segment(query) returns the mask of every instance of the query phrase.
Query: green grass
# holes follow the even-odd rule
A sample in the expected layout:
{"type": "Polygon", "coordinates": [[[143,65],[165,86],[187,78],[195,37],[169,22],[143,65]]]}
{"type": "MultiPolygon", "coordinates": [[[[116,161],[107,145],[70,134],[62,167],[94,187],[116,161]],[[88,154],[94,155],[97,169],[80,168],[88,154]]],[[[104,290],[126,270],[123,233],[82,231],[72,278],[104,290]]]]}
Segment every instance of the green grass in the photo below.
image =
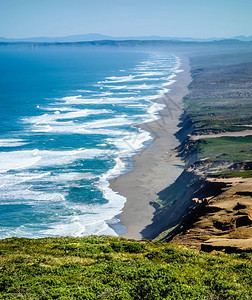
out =
{"type": "Polygon", "coordinates": [[[244,137],[226,137],[214,138],[202,139],[203,143],[200,144],[200,152],[199,156],[213,158],[217,160],[222,160],[238,162],[242,162],[252,160],[252,136],[246,136],[244,137]]]}
{"type": "MultiPolygon", "coordinates": [[[[186,113],[190,118],[193,124],[194,134],[211,132],[215,133],[228,131],[233,132],[246,130],[251,128],[244,125],[252,125],[252,114],[249,113],[252,109],[251,99],[241,98],[243,99],[210,98],[212,99],[206,98],[202,99],[185,99],[185,109],[186,113]]],[[[189,148],[182,154],[187,162],[190,160],[191,156],[197,154],[198,158],[208,158],[214,161],[238,162],[251,161],[252,159],[252,134],[251,136],[241,137],[226,137],[202,139],[190,144],[189,148]]]]}
{"type": "Polygon", "coordinates": [[[202,159],[204,158],[208,158],[208,161],[216,162],[220,161],[223,162],[232,163],[247,162],[252,160],[252,135],[248,136],[242,137],[226,137],[212,138],[208,138],[197,140],[193,142],[185,149],[181,153],[185,160],[185,161],[189,161],[191,156],[196,153],[198,158],[202,159]]]}
{"type": "Polygon", "coordinates": [[[186,249],[165,243],[145,241],[136,241],[119,238],[91,236],[87,238],[65,238],[23,239],[13,238],[0,241],[0,266],[1,270],[0,277],[0,299],[140,299],[252,299],[252,255],[247,253],[237,255],[218,254],[214,255],[186,249]]]}
{"type": "MultiPolygon", "coordinates": [[[[181,131],[181,137],[184,138],[182,133],[187,132],[189,124],[191,127],[191,134],[196,135],[226,132],[238,132],[251,129],[252,121],[252,108],[251,95],[249,87],[251,76],[251,63],[245,62],[248,58],[249,54],[236,56],[232,55],[215,55],[210,56],[194,57],[190,58],[193,80],[189,86],[190,92],[184,99],[184,106],[186,117],[184,127],[181,131]]],[[[210,164],[213,163],[215,170],[220,163],[222,169],[230,167],[230,163],[243,162],[247,162],[252,160],[252,135],[245,137],[229,137],[206,139],[203,138],[196,141],[186,141],[184,149],[181,149],[181,155],[187,164],[199,159],[208,158],[206,164],[210,171],[214,171],[210,164]]]]}
{"type": "Polygon", "coordinates": [[[217,172],[210,175],[216,177],[219,177],[230,178],[235,177],[248,178],[252,177],[252,170],[249,170],[245,171],[231,171],[221,172],[217,172]]]}
{"type": "Polygon", "coordinates": [[[185,104],[185,110],[187,114],[191,119],[193,121],[196,133],[199,131],[227,131],[232,132],[245,130],[250,128],[241,125],[252,125],[252,114],[248,114],[252,109],[251,99],[244,99],[240,100],[234,99],[210,99],[206,98],[204,99],[186,99],[185,104]]]}

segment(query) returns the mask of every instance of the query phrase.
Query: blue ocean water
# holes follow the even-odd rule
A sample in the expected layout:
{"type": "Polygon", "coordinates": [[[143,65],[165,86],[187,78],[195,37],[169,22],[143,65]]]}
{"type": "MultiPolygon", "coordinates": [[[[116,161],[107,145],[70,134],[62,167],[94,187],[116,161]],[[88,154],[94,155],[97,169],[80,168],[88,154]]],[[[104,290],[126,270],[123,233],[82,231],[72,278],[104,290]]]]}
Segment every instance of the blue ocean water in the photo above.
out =
{"type": "Polygon", "coordinates": [[[141,123],[158,118],[158,111],[164,106],[151,101],[168,92],[167,86],[173,82],[179,67],[179,58],[165,53],[110,50],[89,51],[81,49],[58,47],[54,48],[20,49],[0,48],[0,229],[0,238],[15,236],[35,237],[54,236],[81,236],[93,234],[118,234],[108,224],[119,222],[115,217],[122,209],[126,199],[109,189],[109,180],[128,170],[127,158],[147,145],[152,139],[151,134],[133,126],[141,123]]]}

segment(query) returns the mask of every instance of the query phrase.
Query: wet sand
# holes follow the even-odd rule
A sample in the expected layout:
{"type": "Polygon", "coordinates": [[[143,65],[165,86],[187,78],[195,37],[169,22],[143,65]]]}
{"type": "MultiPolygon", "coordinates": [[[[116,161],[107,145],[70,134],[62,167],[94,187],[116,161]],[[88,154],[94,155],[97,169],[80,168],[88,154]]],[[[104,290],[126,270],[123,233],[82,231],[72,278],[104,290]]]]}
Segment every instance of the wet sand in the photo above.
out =
{"type": "Polygon", "coordinates": [[[188,92],[187,86],[190,84],[191,80],[189,60],[185,57],[180,57],[181,61],[181,65],[179,69],[184,71],[177,73],[176,82],[167,87],[171,90],[165,95],[155,101],[166,105],[160,113],[161,118],[155,121],[142,124],[138,126],[148,131],[154,136],[153,143],[151,147],[146,148],[132,157],[133,163],[133,170],[118,177],[110,182],[111,188],[127,199],[122,212],[119,216],[121,223],[126,227],[126,231],[122,236],[129,238],[137,239],[148,238],[148,231],[145,230],[144,235],[141,233],[147,226],[151,224],[155,209],[150,203],[158,198],[157,193],[173,183],[181,173],[183,169],[177,166],[184,166],[180,158],[176,157],[176,152],[173,150],[180,144],[174,135],[178,130],[179,119],[183,111],[183,98],[188,92]]]}

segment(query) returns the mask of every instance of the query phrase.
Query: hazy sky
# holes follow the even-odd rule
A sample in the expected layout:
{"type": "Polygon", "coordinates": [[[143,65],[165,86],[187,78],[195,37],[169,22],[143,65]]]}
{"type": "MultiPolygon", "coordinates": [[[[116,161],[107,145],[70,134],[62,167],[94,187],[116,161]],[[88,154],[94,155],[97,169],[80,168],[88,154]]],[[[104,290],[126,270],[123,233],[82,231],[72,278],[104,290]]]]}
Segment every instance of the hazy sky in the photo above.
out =
{"type": "Polygon", "coordinates": [[[252,0],[0,0],[0,36],[16,38],[42,36],[62,36],[87,33],[98,33],[115,36],[142,35],[154,35],[180,37],[184,36],[201,37],[231,37],[237,35],[252,35],[252,0]]]}

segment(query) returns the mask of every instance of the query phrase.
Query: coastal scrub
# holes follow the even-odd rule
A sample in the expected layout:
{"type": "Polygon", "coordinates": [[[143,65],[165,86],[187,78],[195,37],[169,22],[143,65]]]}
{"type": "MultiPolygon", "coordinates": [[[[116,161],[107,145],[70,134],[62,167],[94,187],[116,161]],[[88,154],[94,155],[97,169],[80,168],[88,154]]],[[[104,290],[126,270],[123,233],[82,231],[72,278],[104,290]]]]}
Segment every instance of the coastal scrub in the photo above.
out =
{"type": "Polygon", "coordinates": [[[74,238],[70,237],[35,239],[13,238],[0,241],[0,266],[1,270],[0,277],[0,299],[150,299],[252,299],[252,255],[248,253],[234,254],[230,255],[222,253],[210,254],[184,248],[160,242],[127,240],[123,238],[116,238],[105,236],[91,236],[84,238],[74,238]]]}

